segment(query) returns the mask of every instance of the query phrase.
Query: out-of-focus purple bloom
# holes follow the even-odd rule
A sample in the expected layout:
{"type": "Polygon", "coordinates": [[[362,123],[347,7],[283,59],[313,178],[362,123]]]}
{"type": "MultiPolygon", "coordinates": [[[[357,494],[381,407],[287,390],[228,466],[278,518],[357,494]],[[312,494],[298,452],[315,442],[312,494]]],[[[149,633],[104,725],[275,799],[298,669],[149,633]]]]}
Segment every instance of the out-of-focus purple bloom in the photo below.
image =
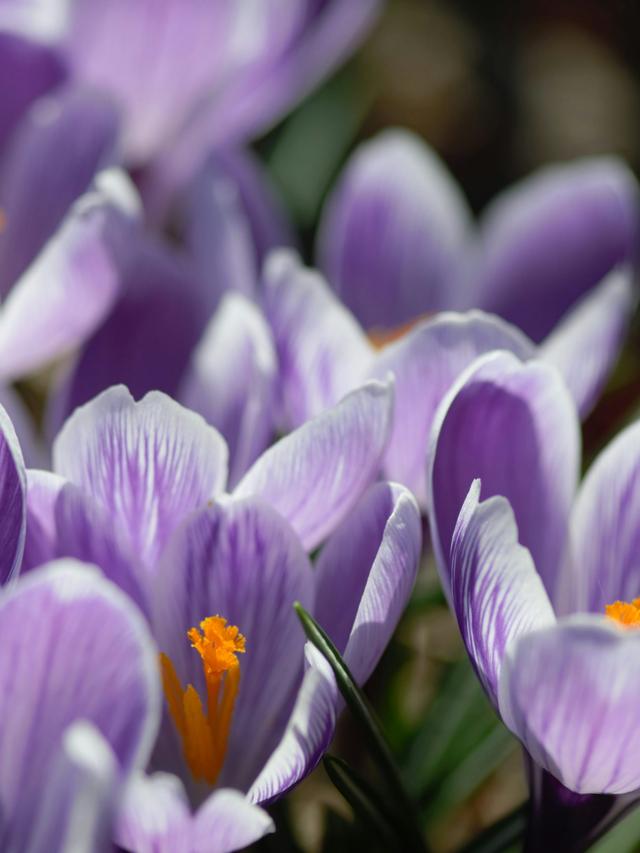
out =
{"type": "Polygon", "coordinates": [[[139,611],[121,591],[103,578],[95,568],[70,560],[62,560],[40,569],[0,593],[0,642],[3,652],[0,662],[0,745],[3,771],[0,775],[0,847],[9,853],[28,850],[40,853],[110,851],[112,827],[122,789],[132,775],[146,766],[159,728],[161,705],[160,685],[152,638],[139,611]]]}
{"type": "Polygon", "coordinates": [[[484,211],[476,231],[465,198],[444,165],[421,139],[403,130],[390,130],[363,144],[353,155],[326,206],[320,226],[318,246],[319,262],[333,288],[366,328],[388,329],[434,311],[479,307],[503,316],[539,343],[619,264],[636,262],[640,249],[640,212],[637,182],[625,164],[614,158],[593,158],[545,168],[505,191],[484,211]]]}
{"type": "Polygon", "coordinates": [[[537,809],[581,808],[586,836],[618,805],[615,800],[585,800],[571,794],[632,794],[640,788],[640,775],[633,745],[637,728],[638,666],[640,659],[640,611],[637,607],[639,584],[637,553],[640,542],[640,429],[637,423],[627,428],[599,455],[578,490],[580,439],[578,418],[563,383],[553,368],[539,362],[522,363],[512,355],[497,352],[477,360],[460,378],[439,409],[432,435],[433,448],[428,487],[432,538],[443,581],[458,620],[465,644],[486,692],[508,727],[519,737],[534,763],[554,776],[569,792],[546,780],[535,786],[547,799],[537,809]]]}
{"type": "Polygon", "coordinates": [[[307,648],[292,606],[296,599],[318,617],[335,640],[358,679],[364,682],[375,666],[406,604],[417,570],[422,535],[417,504],[405,488],[376,481],[390,430],[392,388],[372,381],[271,447],[251,466],[230,495],[226,494],[227,450],[224,439],[199,416],[155,391],[136,404],[124,388],[112,388],[76,412],[65,425],[54,445],[54,473],[29,471],[25,571],[54,556],[71,555],[95,562],[109,578],[127,591],[147,614],[162,659],[167,710],[150,769],[175,774],[181,781],[161,775],[136,780],[121,813],[117,841],[126,848],[151,849],[152,842],[209,837],[211,820],[227,820],[228,842],[201,847],[213,851],[237,849],[270,829],[270,822],[250,805],[279,797],[314,767],[332,737],[339,701],[331,670],[311,646],[307,648]],[[221,642],[221,636],[236,649],[215,678],[206,666],[208,643],[221,642]],[[187,631],[200,628],[207,639],[200,654],[190,646],[187,631]],[[203,750],[193,749],[196,724],[204,726],[203,750]],[[305,552],[325,543],[314,570],[305,552]],[[225,792],[228,787],[240,790],[246,797],[225,792]]]}

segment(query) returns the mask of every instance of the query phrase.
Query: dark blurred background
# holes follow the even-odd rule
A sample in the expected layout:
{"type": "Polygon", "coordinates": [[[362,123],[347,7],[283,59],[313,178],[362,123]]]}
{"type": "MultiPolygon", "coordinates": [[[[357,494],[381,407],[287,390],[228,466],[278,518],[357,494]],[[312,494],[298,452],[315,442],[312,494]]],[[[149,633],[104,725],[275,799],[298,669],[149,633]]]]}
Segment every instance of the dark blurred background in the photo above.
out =
{"type": "MultiPolygon", "coordinates": [[[[293,215],[308,262],[312,262],[314,232],[322,202],[348,156],[358,142],[391,125],[412,128],[437,150],[461,185],[476,213],[501,189],[544,163],[587,155],[613,153],[624,157],[638,175],[640,171],[640,3],[635,0],[538,0],[502,2],[495,0],[389,0],[378,25],[353,60],[256,146],[293,215]]],[[[458,849],[484,827],[517,808],[527,796],[519,748],[491,711],[467,662],[431,566],[427,560],[412,603],[397,636],[368,687],[399,760],[407,784],[418,802],[427,835],[435,853],[458,849]]],[[[280,834],[259,847],[264,850],[376,850],[376,839],[366,835],[320,769],[276,813],[280,834]]],[[[625,422],[640,412],[640,331],[636,322],[621,362],[602,401],[585,426],[585,462],[625,422]]],[[[358,733],[348,718],[344,720],[332,750],[368,776],[370,770],[358,733]]],[[[595,849],[600,853],[625,853],[640,849],[640,815],[634,814],[595,849]]]]}

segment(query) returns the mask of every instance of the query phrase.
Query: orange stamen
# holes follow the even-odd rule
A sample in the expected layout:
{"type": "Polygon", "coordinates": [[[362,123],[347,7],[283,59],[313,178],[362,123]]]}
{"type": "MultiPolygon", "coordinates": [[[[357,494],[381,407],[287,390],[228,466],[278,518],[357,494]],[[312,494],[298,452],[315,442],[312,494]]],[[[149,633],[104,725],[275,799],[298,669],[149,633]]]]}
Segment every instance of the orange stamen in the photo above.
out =
{"type": "Polygon", "coordinates": [[[640,628],[640,598],[637,598],[630,602],[617,601],[605,607],[606,616],[617,623],[624,628],[640,628]]]}
{"type": "Polygon", "coordinates": [[[418,323],[430,316],[430,313],[425,313],[407,322],[392,328],[384,329],[377,327],[370,329],[367,336],[371,345],[376,349],[380,350],[392,343],[398,340],[413,329],[418,323]]]}
{"type": "Polygon", "coordinates": [[[194,627],[189,630],[187,636],[202,659],[207,691],[207,710],[205,714],[200,696],[191,684],[184,690],[171,660],[164,654],[159,654],[164,691],[170,716],[181,739],[185,760],[194,778],[214,784],[223,766],[240,679],[240,667],[237,655],[245,652],[245,639],[236,626],[228,626],[225,619],[219,616],[205,618],[200,624],[200,631],[194,627]]]}

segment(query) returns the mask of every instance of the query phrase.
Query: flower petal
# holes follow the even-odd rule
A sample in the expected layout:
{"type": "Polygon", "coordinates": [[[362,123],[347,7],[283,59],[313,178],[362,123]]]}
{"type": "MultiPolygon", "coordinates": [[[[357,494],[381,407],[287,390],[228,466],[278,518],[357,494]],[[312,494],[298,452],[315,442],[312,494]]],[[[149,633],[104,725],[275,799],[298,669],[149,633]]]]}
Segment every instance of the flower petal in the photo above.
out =
{"type": "Polygon", "coordinates": [[[640,633],[616,628],[603,617],[581,615],[562,620],[556,626],[528,634],[519,641],[511,657],[505,662],[500,687],[500,705],[506,722],[520,737],[534,760],[547,769],[567,787],[579,793],[624,793],[640,788],[640,769],[634,747],[640,689],[640,633]]]}
{"type": "Polygon", "coordinates": [[[605,606],[619,600],[631,600],[637,597],[640,590],[640,567],[638,563],[638,550],[640,546],[640,528],[638,524],[638,512],[640,508],[640,423],[636,422],[626,428],[609,444],[592,465],[581,485],[571,518],[571,564],[573,568],[564,580],[562,601],[565,611],[586,610],[603,613],[605,606]]]}
{"type": "Polygon", "coordinates": [[[264,297],[267,316],[272,327],[278,353],[284,423],[293,429],[333,405],[362,380],[373,355],[373,350],[355,319],[333,295],[320,275],[302,266],[295,252],[285,250],[270,255],[265,268],[264,297]]]}
{"type": "Polygon", "coordinates": [[[227,441],[230,459],[229,484],[233,486],[267,447],[275,433],[274,414],[277,368],[276,357],[270,331],[262,315],[253,303],[238,294],[228,294],[223,300],[193,355],[190,369],[185,378],[180,398],[188,407],[202,414],[206,421],[218,429],[227,441]]]}
{"type": "Polygon", "coordinates": [[[392,386],[372,381],[349,394],[335,407],[321,414],[275,444],[261,456],[237,486],[234,494],[239,497],[254,495],[262,497],[288,520],[308,550],[318,545],[335,527],[348,512],[377,475],[388,439],[393,401],[392,386]]]}
{"type": "Polygon", "coordinates": [[[275,826],[271,817],[239,792],[231,789],[217,789],[203,804],[194,815],[193,838],[193,849],[207,853],[231,853],[249,846],[264,836],[275,831],[275,826]]]}
{"type": "Polygon", "coordinates": [[[0,748],[3,758],[0,768],[0,801],[5,826],[11,837],[2,836],[7,849],[29,849],[30,834],[36,826],[34,818],[42,804],[43,780],[48,780],[65,732],[75,721],[84,720],[96,727],[115,753],[121,778],[147,761],[156,736],[160,709],[160,693],[155,648],[140,613],[124,594],[88,566],[66,559],[29,574],[0,598],[0,690],[5,699],[0,706],[0,748]]]}
{"type": "Polygon", "coordinates": [[[528,632],[555,623],[554,614],[546,592],[527,549],[518,544],[518,533],[513,513],[507,500],[496,496],[480,503],[480,482],[475,480],[460,512],[451,545],[451,594],[453,606],[467,651],[482,683],[494,706],[498,707],[498,688],[503,661],[508,648],[517,638],[528,632]]]}
{"type": "Polygon", "coordinates": [[[316,595],[315,618],[331,637],[358,683],[363,684],[376,666],[405,608],[414,583],[420,559],[422,534],[420,514],[414,498],[408,490],[396,484],[380,483],[373,486],[345,519],[323,548],[316,566],[316,595]]]}
{"type": "Polygon", "coordinates": [[[47,466],[49,454],[38,432],[34,418],[20,395],[9,385],[4,386],[0,385],[0,404],[6,411],[15,429],[24,458],[25,466],[32,468],[39,468],[47,466]]]}
{"type": "Polygon", "coordinates": [[[56,558],[57,554],[57,532],[55,512],[58,497],[66,482],[64,478],[47,471],[35,470],[27,470],[26,520],[26,533],[24,553],[21,569],[23,573],[28,571],[56,558]]]}
{"type": "Polygon", "coordinates": [[[59,226],[72,204],[87,190],[99,169],[107,164],[113,153],[117,128],[117,116],[112,106],[91,94],[73,91],[68,94],[39,101],[33,106],[15,133],[3,159],[0,174],[0,188],[4,225],[0,242],[0,292],[5,298],[11,287],[24,272],[59,226]]]}
{"type": "Polygon", "coordinates": [[[138,853],[189,853],[192,820],[190,807],[181,781],[171,774],[157,773],[150,776],[138,774],[131,779],[124,793],[120,807],[115,832],[115,839],[119,847],[138,853]]]}
{"type": "Polygon", "coordinates": [[[538,343],[544,338],[577,300],[592,289],[619,263],[635,259],[640,231],[637,181],[624,163],[613,158],[593,158],[545,168],[508,190],[491,204],[482,218],[482,241],[478,257],[473,260],[473,272],[479,291],[478,298],[482,307],[499,314],[520,327],[538,343]]]}
{"type": "Polygon", "coordinates": [[[320,229],[318,252],[321,266],[340,298],[366,328],[376,327],[387,328],[403,324],[427,312],[458,307],[459,300],[454,289],[471,221],[470,211],[460,190],[435,153],[417,136],[402,130],[388,130],[362,145],[353,156],[326,207],[320,229]]]}
{"type": "Polygon", "coordinates": [[[518,330],[496,317],[473,311],[466,314],[443,313],[432,319],[423,322],[397,342],[383,349],[376,358],[370,371],[371,376],[382,378],[391,373],[395,376],[395,412],[392,432],[385,460],[385,472],[388,478],[403,483],[412,490],[422,505],[426,506],[426,480],[428,439],[437,407],[460,373],[478,356],[492,350],[509,350],[524,361],[536,355],[534,345],[518,330]]]}
{"type": "Polygon", "coordinates": [[[450,548],[456,521],[473,479],[480,478],[485,496],[502,495],[508,499],[513,509],[521,544],[528,548],[552,602],[566,545],[568,517],[577,485],[580,445],[579,423],[575,409],[564,384],[555,369],[541,362],[531,361],[524,365],[509,353],[491,353],[476,360],[460,378],[440,406],[433,427],[428,499],[432,539],[445,589],[450,593],[450,548]]]}
{"type": "Polygon", "coordinates": [[[615,270],[607,275],[602,283],[582,297],[569,311],[553,332],[543,343],[540,350],[541,357],[558,367],[564,378],[583,418],[590,412],[608,378],[621,350],[637,301],[632,271],[628,266],[615,270]]]}
{"type": "Polygon", "coordinates": [[[0,584],[5,583],[19,571],[23,555],[26,530],[26,472],[20,446],[12,424],[5,410],[0,405],[0,503],[2,522],[0,528],[0,584]]]}
{"type": "Polygon", "coordinates": [[[328,664],[315,648],[308,643],[305,648],[307,667],[293,710],[282,739],[255,780],[247,796],[252,802],[266,804],[286,793],[314,769],[330,743],[334,733],[339,696],[334,676],[328,664]]]}
{"type": "Polygon", "coordinates": [[[100,176],[96,189],[89,192],[73,206],[60,228],[17,282],[0,311],[0,376],[7,378],[23,375],[42,366],[51,359],[77,346],[93,331],[113,304],[121,283],[120,267],[128,248],[138,210],[133,188],[123,174],[114,170],[100,176]]]}
{"type": "Polygon", "coordinates": [[[76,485],[111,515],[114,520],[128,536],[131,549],[148,567],[156,560],[174,529],[184,517],[224,490],[227,471],[227,449],[222,437],[200,417],[159,392],[151,392],[137,403],[123,386],[117,386],[106,391],[74,413],[56,439],[53,450],[54,470],[76,485]]]}
{"type": "Polygon", "coordinates": [[[312,607],[313,581],[312,569],[299,541],[285,521],[267,506],[256,500],[223,501],[194,513],[175,534],[158,567],[153,588],[153,626],[159,648],[172,660],[182,684],[193,684],[202,696],[206,695],[200,658],[190,645],[186,633],[208,616],[220,615],[236,626],[246,638],[246,652],[240,659],[240,686],[235,708],[227,755],[220,782],[246,790],[282,735],[281,718],[301,673],[304,636],[292,605],[297,599],[307,607],[312,607]]]}

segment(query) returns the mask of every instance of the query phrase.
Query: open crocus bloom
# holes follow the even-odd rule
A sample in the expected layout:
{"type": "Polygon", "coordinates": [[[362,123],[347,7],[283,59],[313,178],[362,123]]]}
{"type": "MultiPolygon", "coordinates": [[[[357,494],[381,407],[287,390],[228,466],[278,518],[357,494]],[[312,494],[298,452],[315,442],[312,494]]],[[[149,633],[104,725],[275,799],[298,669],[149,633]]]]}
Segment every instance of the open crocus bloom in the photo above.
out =
{"type": "Polygon", "coordinates": [[[37,853],[109,851],[113,820],[122,788],[133,772],[146,766],[157,733],[160,716],[160,688],[151,635],[139,611],[125,595],[91,566],[63,559],[35,571],[0,593],[0,642],[4,651],[0,663],[0,682],[3,700],[0,706],[0,749],[2,753],[2,773],[0,777],[0,847],[9,853],[28,850],[37,853]]]}
{"type": "Polygon", "coordinates": [[[164,688],[165,715],[150,767],[162,773],[135,782],[120,817],[118,840],[121,846],[144,850],[177,837],[206,838],[208,815],[225,814],[234,840],[227,846],[203,846],[202,850],[229,850],[246,845],[248,825],[261,835],[272,825],[251,804],[272,800],[294,785],[315,765],[332,736],[338,704],[333,674],[306,642],[292,605],[297,599],[324,624],[361,682],[369,676],[391,635],[411,591],[419,559],[421,535],[418,507],[406,488],[386,483],[375,484],[390,427],[392,388],[373,381],[271,447],[247,472],[230,496],[225,493],[227,457],[224,440],[197,415],[155,391],[136,404],[124,388],[112,388],[71,416],[54,445],[54,474],[29,472],[27,535],[24,570],[55,554],[72,554],[92,560],[139,603],[152,626],[164,688]],[[314,568],[305,552],[325,542],[314,568]],[[247,795],[239,800],[224,790],[229,786],[247,795]]]}
{"type": "Polygon", "coordinates": [[[430,518],[434,546],[443,581],[460,626],[464,642],[486,692],[508,727],[518,736],[535,763],[577,794],[627,794],[640,789],[640,771],[632,745],[637,728],[638,684],[635,671],[640,660],[637,545],[640,535],[640,425],[629,426],[600,454],[578,490],[579,428],[576,414],[563,383],[553,369],[540,363],[523,364],[510,354],[498,353],[480,358],[459,380],[440,408],[433,431],[433,451],[429,479],[430,518]]]}

